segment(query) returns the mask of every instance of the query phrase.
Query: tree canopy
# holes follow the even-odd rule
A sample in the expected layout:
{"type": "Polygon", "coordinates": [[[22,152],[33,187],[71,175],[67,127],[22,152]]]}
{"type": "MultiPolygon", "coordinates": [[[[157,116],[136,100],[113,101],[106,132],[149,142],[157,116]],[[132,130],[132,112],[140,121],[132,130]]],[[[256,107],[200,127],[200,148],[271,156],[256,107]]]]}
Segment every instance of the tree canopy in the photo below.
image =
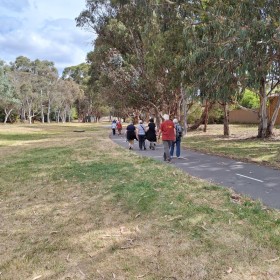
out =
{"type": "Polygon", "coordinates": [[[87,0],[85,9],[76,19],[78,27],[93,29],[97,35],[94,51],[89,58],[91,76],[89,86],[96,91],[114,107],[119,108],[124,107],[128,110],[134,110],[144,111],[160,116],[163,112],[167,112],[174,116],[181,116],[184,100],[195,99],[223,104],[226,118],[229,104],[236,101],[243,94],[245,89],[249,89],[259,95],[260,103],[260,119],[258,137],[265,137],[271,135],[274,120],[269,118],[266,113],[266,106],[268,97],[275,92],[279,84],[279,45],[280,35],[279,6],[277,1],[263,0],[258,1],[246,0],[238,1],[228,0],[224,1],[216,0],[169,1],[165,0],[131,1],[111,0],[113,1],[87,0]]]}

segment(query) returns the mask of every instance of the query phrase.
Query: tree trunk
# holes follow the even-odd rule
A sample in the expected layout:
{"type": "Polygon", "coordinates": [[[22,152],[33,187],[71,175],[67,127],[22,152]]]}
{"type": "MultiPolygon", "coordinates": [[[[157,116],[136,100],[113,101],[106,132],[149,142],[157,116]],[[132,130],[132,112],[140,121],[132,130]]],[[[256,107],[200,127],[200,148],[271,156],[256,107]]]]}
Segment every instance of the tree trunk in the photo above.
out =
{"type": "Polygon", "coordinates": [[[258,133],[257,137],[260,138],[264,139],[267,135],[266,136],[268,125],[267,106],[267,97],[265,89],[265,78],[263,77],[260,82],[260,88],[259,92],[260,98],[260,103],[259,120],[258,133]]]}
{"type": "Polygon", "coordinates": [[[44,119],[44,109],[42,105],[41,108],[41,122],[44,123],[45,122],[44,119]]]}
{"type": "Polygon", "coordinates": [[[213,103],[211,102],[206,102],[206,104],[203,112],[199,120],[194,123],[196,124],[193,124],[190,128],[190,130],[195,130],[199,128],[199,126],[203,124],[208,123],[208,114],[211,109],[213,105],[213,103]]]}
{"type": "Polygon", "coordinates": [[[28,116],[29,124],[32,124],[32,118],[31,109],[29,108],[28,112],[28,116]]]}
{"type": "Polygon", "coordinates": [[[159,130],[161,122],[161,116],[158,110],[156,108],[155,110],[155,115],[156,119],[155,117],[155,122],[157,129],[158,130],[159,130]]]}
{"type": "Polygon", "coordinates": [[[47,122],[50,123],[51,122],[50,118],[51,108],[51,103],[50,98],[48,102],[47,115],[47,122]]]}
{"type": "Polygon", "coordinates": [[[181,84],[182,95],[183,99],[182,103],[183,109],[183,118],[184,116],[183,123],[183,135],[186,135],[187,133],[187,115],[188,111],[187,109],[186,94],[181,84]]]}
{"type": "Polygon", "coordinates": [[[4,124],[6,124],[9,117],[13,109],[10,109],[8,112],[7,109],[5,109],[5,115],[4,124]]]}
{"type": "Polygon", "coordinates": [[[270,121],[269,119],[269,121],[267,129],[266,134],[267,137],[271,137],[273,134],[273,130],[275,123],[276,122],[280,107],[280,94],[278,97],[277,103],[272,116],[270,121]]]}
{"type": "Polygon", "coordinates": [[[229,111],[228,104],[227,102],[223,104],[224,116],[224,122],[223,120],[224,126],[224,136],[229,136],[230,132],[229,131],[229,111]]]}
{"type": "Polygon", "coordinates": [[[62,119],[62,123],[65,123],[66,121],[66,115],[65,110],[61,115],[62,119]]]}
{"type": "Polygon", "coordinates": [[[25,115],[25,109],[21,108],[21,122],[24,122],[26,119],[26,115],[25,117],[26,113],[25,115]]]}
{"type": "Polygon", "coordinates": [[[58,110],[56,116],[56,120],[58,124],[60,121],[60,110],[58,110]]]}
{"type": "Polygon", "coordinates": [[[209,103],[207,99],[206,101],[205,110],[205,114],[204,127],[203,132],[206,132],[207,131],[207,127],[209,118],[209,103]]]}

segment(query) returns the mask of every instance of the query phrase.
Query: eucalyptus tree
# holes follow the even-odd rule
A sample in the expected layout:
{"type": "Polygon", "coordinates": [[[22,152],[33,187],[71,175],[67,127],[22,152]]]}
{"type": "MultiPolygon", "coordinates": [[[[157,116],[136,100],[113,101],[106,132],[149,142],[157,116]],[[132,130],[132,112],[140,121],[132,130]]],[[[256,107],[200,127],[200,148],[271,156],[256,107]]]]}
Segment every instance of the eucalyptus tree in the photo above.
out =
{"type": "Polygon", "coordinates": [[[50,61],[37,59],[32,61],[28,58],[23,56],[19,56],[11,65],[13,80],[14,85],[17,91],[19,97],[22,103],[21,114],[22,119],[25,119],[25,115],[26,113],[30,123],[31,123],[33,118],[41,113],[41,118],[44,123],[44,117],[45,113],[47,113],[48,122],[50,122],[50,118],[51,106],[54,98],[53,94],[55,85],[58,78],[58,72],[54,65],[54,63],[50,61]],[[47,107],[47,112],[45,111],[47,107]]]}
{"type": "Polygon", "coordinates": [[[205,131],[206,129],[207,119],[209,108],[216,102],[220,102],[224,108],[224,135],[229,135],[228,116],[228,104],[233,100],[240,90],[237,74],[239,63],[237,48],[237,44],[235,40],[236,30],[228,25],[227,18],[224,14],[228,12],[227,7],[227,1],[197,1],[182,1],[178,7],[178,15],[184,26],[183,31],[183,51],[179,63],[181,64],[183,76],[183,85],[189,89],[192,93],[192,98],[197,98],[206,106],[201,119],[205,122],[205,131]]]}
{"type": "Polygon", "coordinates": [[[253,1],[249,0],[243,0],[238,2],[231,0],[210,0],[168,1],[164,0],[152,1],[87,1],[87,9],[81,13],[77,20],[77,26],[93,28],[98,35],[99,48],[104,50],[104,58],[100,60],[100,82],[108,88],[101,87],[106,94],[114,92],[118,100],[121,95],[128,106],[153,106],[158,111],[166,110],[175,111],[185,94],[179,94],[178,85],[193,93],[193,98],[197,96],[211,103],[217,101],[224,105],[224,135],[229,134],[227,114],[229,104],[247,88],[254,90],[260,97],[261,104],[258,137],[265,137],[271,135],[280,102],[274,112],[272,118],[268,117],[266,108],[269,95],[273,94],[279,85],[279,48],[280,36],[279,15],[280,7],[276,1],[266,0],[253,1]],[[120,56],[123,64],[117,68],[112,68],[109,64],[108,53],[113,55],[112,59],[120,56]],[[170,100],[175,100],[174,105],[170,104],[170,100]]]}
{"type": "Polygon", "coordinates": [[[45,113],[47,114],[47,121],[49,124],[50,118],[51,108],[54,96],[54,92],[55,88],[58,78],[58,72],[54,65],[54,63],[50,61],[37,59],[31,63],[31,67],[33,84],[33,90],[37,93],[39,99],[40,105],[41,122],[44,123],[45,113]]]}
{"type": "Polygon", "coordinates": [[[16,91],[15,88],[12,83],[11,79],[9,79],[9,67],[5,66],[4,62],[0,60],[0,108],[3,109],[3,110],[5,114],[4,123],[6,123],[10,116],[12,112],[18,109],[20,104],[20,100],[17,97],[16,91]]]}
{"type": "MultiPolygon", "coordinates": [[[[262,0],[258,1],[244,0],[238,2],[233,0],[183,1],[168,1],[177,9],[179,17],[184,25],[183,33],[185,37],[184,54],[181,60],[187,82],[185,86],[191,86],[195,89],[199,89],[199,97],[213,102],[217,101],[223,104],[225,109],[225,118],[224,134],[228,134],[227,108],[229,103],[235,100],[238,95],[243,92],[245,88],[250,88],[259,94],[261,103],[258,136],[263,138],[272,134],[273,127],[280,105],[279,101],[271,118],[267,114],[267,101],[269,96],[274,93],[279,85],[279,46],[280,36],[279,15],[280,7],[278,1],[262,0]]],[[[162,3],[167,1],[158,1],[162,3]]]]}
{"type": "Polygon", "coordinates": [[[78,98],[82,98],[83,92],[77,83],[73,81],[69,80],[58,79],[56,87],[55,90],[55,98],[53,104],[55,114],[57,123],[61,121],[60,120],[64,123],[68,120],[70,122],[72,118],[72,112],[73,106],[75,102],[78,98]]]}
{"type": "Polygon", "coordinates": [[[12,70],[14,70],[22,72],[32,72],[32,63],[30,59],[24,56],[18,56],[15,60],[15,62],[12,62],[11,65],[12,70]]]}
{"type": "Polygon", "coordinates": [[[31,78],[30,76],[26,76],[25,78],[25,82],[20,85],[20,97],[24,113],[25,111],[30,125],[34,120],[34,117],[38,115],[39,110],[40,106],[40,101],[38,97],[38,94],[33,89],[31,78]]]}
{"type": "Polygon", "coordinates": [[[87,1],[87,10],[83,11],[77,19],[78,26],[88,26],[94,29],[99,36],[96,41],[94,52],[88,57],[91,64],[90,71],[90,79],[88,84],[89,88],[88,92],[91,96],[90,100],[91,108],[100,100],[100,94],[109,106],[116,107],[122,106],[127,107],[131,107],[137,98],[135,93],[138,73],[133,64],[133,60],[137,60],[135,53],[135,48],[137,53],[139,52],[137,45],[139,41],[139,36],[135,36],[132,29],[127,28],[120,18],[120,11],[124,3],[119,3],[122,1],[115,1],[115,3],[100,1],[87,1]]]}
{"type": "Polygon", "coordinates": [[[146,76],[149,87],[149,101],[153,106],[157,112],[163,111],[180,119],[183,96],[181,88],[182,80],[182,72],[181,61],[183,53],[183,22],[178,19],[178,11],[175,6],[164,1],[161,5],[154,3],[151,6],[152,12],[150,22],[147,30],[144,35],[146,54],[145,52],[146,76]]]}
{"type": "Polygon", "coordinates": [[[104,94],[109,94],[108,99],[110,106],[127,107],[133,110],[141,109],[150,111],[150,107],[154,113],[159,116],[162,110],[172,112],[172,114],[178,114],[177,105],[180,98],[180,83],[175,79],[178,74],[176,67],[174,67],[174,61],[175,51],[172,52],[172,45],[174,50],[177,45],[178,37],[174,36],[172,42],[168,42],[168,39],[171,35],[172,18],[176,18],[176,12],[173,7],[169,9],[169,4],[165,3],[163,11],[159,9],[158,1],[105,1],[87,1],[87,10],[83,11],[77,19],[77,25],[82,27],[86,26],[94,29],[98,36],[96,41],[95,52],[100,60],[98,81],[102,83],[103,87],[100,87],[104,94]],[[165,48],[164,42],[167,42],[169,48],[165,48]],[[118,100],[117,104],[112,104],[113,100],[118,100]],[[163,20],[159,20],[160,16],[163,20]],[[103,56],[99,54],[103,52],[103,56]]]}
{"type": "MultiPolygon", "coordinates": [[[[280,7],[278,1],[274,1],[264,0],[255,2],[249,1],[242,1],[242,3],[237,10],[240,17],[239,25],[240,35],[240,51],[246,79],[246,86],[259,94],[261,105],[259,115],[260,121],[258,131],[258,137],[263,138],[272,136],[275,119],[269,117],[267,113],[267,102],[270,95],[274,93],[277,88],[280,84],[280,22],[279,17],[280,7]]],[[[274,111],[274,115],[278,114],[280,104],[279,102],[274,111]]]]}
{"type": "MultiPolygon", "coordinates": [[[[236,85],[243,91],[246,87],[252,90],[259,94],[261,107],[259,113],[260,123],[259,121],[258,137],[263,138],[271,135],[274,123],[274,119],[267,116],[267,105],[268,97],[275,92],[280,83],[279,74],[279,40],[280,36],[279,23],[279,16],[280,8],[275,1],[265,0],[254,1],[248,0],[237,1],[229,0],[223,1],[202,1],[203,4],[199,12],[199,19],[198,26],[202,27],[203,33],[201,39],[201,43],[211,41],[210,46],[216,43],[216,48],[211,50],[211,55],[215,54],[214,59],[215,64],[211,62],[208,68],[215,70],[215,66],[219,59],[226,68],[222,67],[221,75],[215,74],[211,77],[219,76],[224,84],[221,88],[229,87],[228,93],[232,88],[237,90],[236,85]],[[209,29],[209,32],[203,32],[209,29]]],[[[279,110],[280,103],[276,107],[274,113],[279,110]]],[[[226,99],[230,99],[230,94],[225,94],[226,99]]]]}
{"type": "Polygon", "coordinates": [[[82,63],[80,64],[75,66],[71,66],[67,67],[63,70],[62,77],[60,77],[64,80],[72,80],[76,82],[77,84],[82,85],[86,83],[88,79],[89,65],[88,63],[82,63]]]}
{"type": "Polygon", "coordinates": [[[89,75],[90,65],[89,63],[81,63],[81,64],[74,66],[66,67],[63,71],[61,79],[76,82],[79,86],[83,93],[75,102],[79,118],[80,119],[85,119],[85,115],[86,116],[90,115],[89,102],[90,104],[89,100],[91,100],[90,88],[87,87],[90,77],[89,75]]]}

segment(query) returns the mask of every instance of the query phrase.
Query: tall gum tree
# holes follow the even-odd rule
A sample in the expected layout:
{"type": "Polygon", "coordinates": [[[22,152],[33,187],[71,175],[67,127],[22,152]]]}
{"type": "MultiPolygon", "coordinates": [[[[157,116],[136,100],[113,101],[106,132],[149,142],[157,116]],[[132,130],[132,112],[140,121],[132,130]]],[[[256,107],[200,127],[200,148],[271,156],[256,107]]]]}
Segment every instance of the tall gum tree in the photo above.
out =
{"type": "MultiPolygon", "coordinates": [[[[108,63],[109,59],[103,58],[103,63],[106,67],[107,72],[102,69],[103,77],[107,73],[106,87],[111,86],[113,91],[118,92],[127,102],[128,107],[146,108],[147,111],[150,106],[155,114],[159,117],[162,111],[177,115],[181,113],[177,106],[181,104],[180,80],[176,80],[180,75],[174,62],[175,55],[178,55],[177,40],[173,40],[171,29],[174,28],[171,13],[175,16],[177,12],[165,2],[164,9],[159,9],[156,1],[135,2],[123,1],[111,1],[111,6],[105,5],[103,10],[102,17],[97,17],[97,13],[100,9],[101,1],[96,5],[97,0],[94,5],[88,2],[88,10],[81,13],[77,21],[79,26],[92,26],[99,36],[96,42],[100,51],[101,46],[107,46],[107,53],[114,51],[120,55],[123,61],[122,67],[113,69],[108,63]]],[[[175,34],[180,35],[180,31],[175,34]]],[[[119,99],[116,94],[115,99],[119,99]]],[[[110,57],[114,59],[114,55],[110,57]]]]}
{"type": "Polygon", "coordinates": [[[16,91],[14,87],[10,78],[11,76],[9,75],[10,71],[8,66],[3,63],[5,62],[0,61],[0,108],[4,110],[5,115],[4,122],[5,123],[7,122],[12,112],[18,109],[20,105],[20,101],[17,97],[16,91]]]}

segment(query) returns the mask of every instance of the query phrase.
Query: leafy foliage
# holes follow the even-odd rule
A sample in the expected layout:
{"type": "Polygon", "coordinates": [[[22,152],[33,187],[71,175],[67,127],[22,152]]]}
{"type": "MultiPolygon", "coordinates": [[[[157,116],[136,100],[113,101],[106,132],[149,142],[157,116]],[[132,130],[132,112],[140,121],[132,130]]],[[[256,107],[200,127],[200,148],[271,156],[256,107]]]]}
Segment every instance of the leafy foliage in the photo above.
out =
{"type": "Polygon", "coordinates": [[[252,109],[258,109],[260,105],[259,99],[256,94],[251,91],[247,89],[246,89],[244,93],[240,102],[241,105],[247,108],[252,109]]]}
{"type": "Polygon", "coordinates": [[[0,67],[0,106],[5,113],[5,123],[13,112],[16,114],[21,116],[21,120],[25,121],[27,118],[30,123],[39,116],[43,123],[46,115],[48,123],[50,121],[51,112],[55,114],[57,121],[61,120],[65,122],[67,117],[71,120],[72,108],[77,99],[83,99],[83,92],[76,82],[72,80],[69,81],[58,78],[58,72],[54,65],[54,63],[50,61],[37,59],[32,62],[29,58],[22,56],[18,56],[15,61],[9,65],[5,65],[2,61],[0,67]]]}
{"type": "Polygon", "coordinates": [[[110,106],[117,108],[123,107],[135,110],[145,110],[151,112],[151,108],[158,116],[163,112],[168,112],[172,115],[179,115],[185,99],[198,99],[202,101],[217,102],[223,104],[225,121],[228,114],[228,105],[233,102],[248,88],[258,93],[261,102],[260,116],[259,137],[266,137],[268,129],[272,130],[273,120],[269,119],[266,112],[267,98],[280,83],[279,74],[280,40],[279,5],[274,1],[267,0],[257,1],[243,0],[239,3],[233,0],[219,1],[202,1],[198,0],[186,1],[168,1],[164,0],[152,1],[91,1],[87,0],[86,8],[77,19],[77,25],[81,27],[92,28],[98,36],[95,45],[94,55],[95,61],[90,59],[89,63],[98,74],[94,76],[99,86],[99,93],[109,102],[113,100],[122,100],[121,104],[117,102],[111,102],[110,106]]]}

